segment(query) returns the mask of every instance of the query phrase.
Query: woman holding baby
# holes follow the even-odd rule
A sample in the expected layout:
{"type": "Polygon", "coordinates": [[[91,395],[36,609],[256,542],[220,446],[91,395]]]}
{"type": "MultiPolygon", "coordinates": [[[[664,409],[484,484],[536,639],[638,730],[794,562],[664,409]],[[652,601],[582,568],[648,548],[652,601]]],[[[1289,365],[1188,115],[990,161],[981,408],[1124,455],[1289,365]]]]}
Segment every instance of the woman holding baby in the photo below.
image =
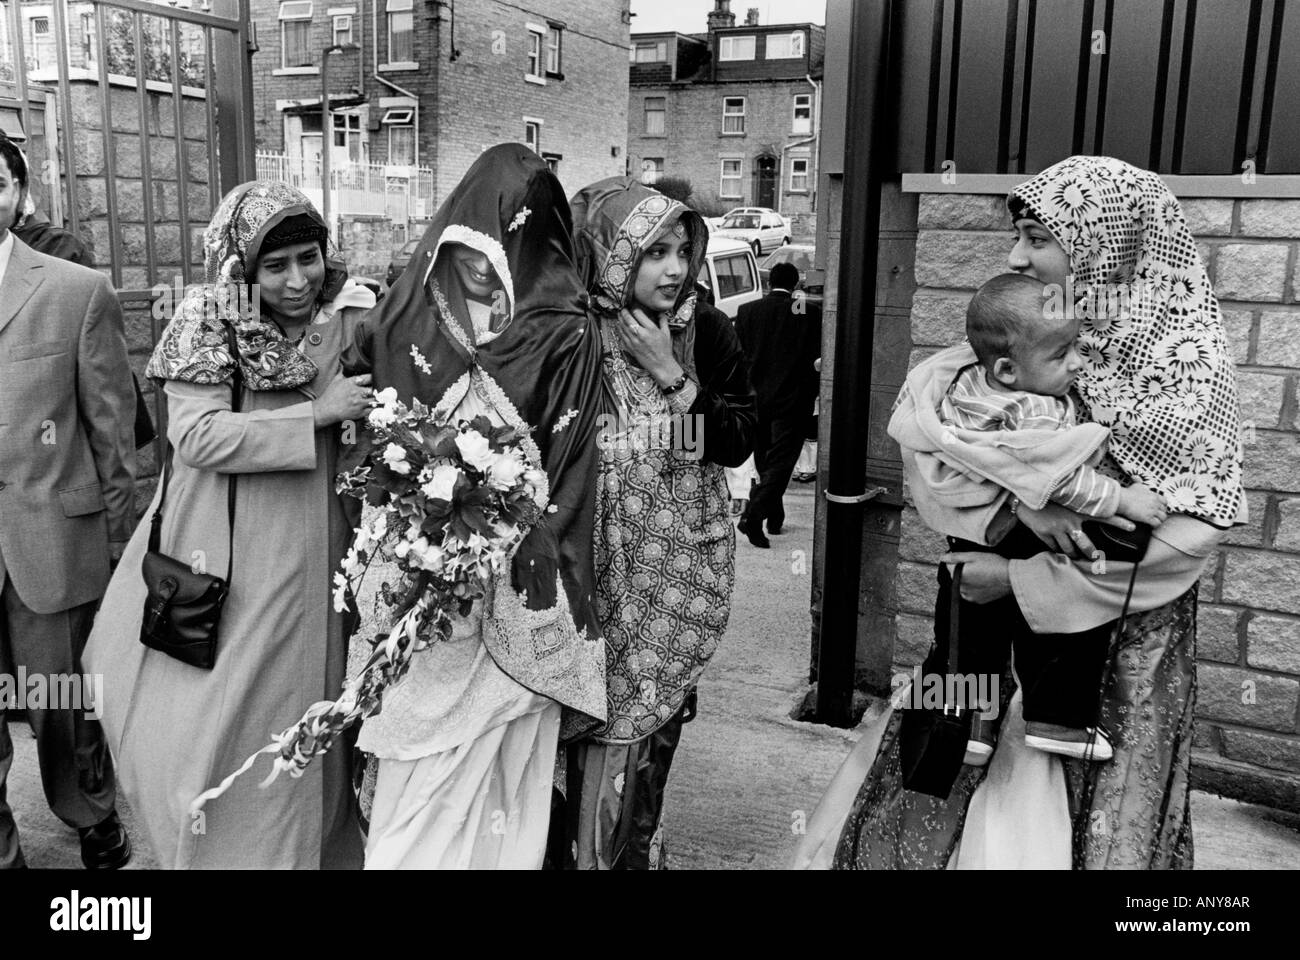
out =
{"type": "MultiPolygon", "coordinates": [[[[1230,527],[1246,522],[1237,392],[1219,309],[1178,202],[1158,176],[1109,157],[1070,157],[1016,188],[1008,200],[1016,233],[1009,268],[1078,300],[1079,332],[1073,347],[1081,360],[1071,395],[1081,423],[1108,428],[1107,450],[1096,471],[1127,488],[1139,485],[1157,493],[1167,509],[1138,565],[1098,561],[1096,545],[1084,529],[1086,517],[1054,501],[1037,508],[984,481],[990,495],[979,505],[956,505],[917,488],[926,470],[907,474],[923,519],[940,533],[991,548],[1011,529],[1032,533],[1051,550],[1012,560],[987,550],[951,552],[944,561],[964,564],[960,596],[976,604],[1014,603],[1033,634],[1081,634],[1107,627],[1127,609],[1100,688],[1098,727],[1106,731],[1115,756],[1104,762],[1070,759],[1026,747],[1022,695],[1003,696],[1001,730],[986,766],[964,766],[946,800],[903,789],[898,746],[899,713],[886,713],[861,741],[875,757],[845,819],[823,808],[823,823],[843,823],[833,855],[834,868],[1190,868],[1192,864],[1189,777],[1195,685],[1196,587],[1207,561],[1230,527]]],[[[935,609],[947,609],[943,585],[935,609]]],[[[833,805],[834,784],[822,807],[833,805]]]]}

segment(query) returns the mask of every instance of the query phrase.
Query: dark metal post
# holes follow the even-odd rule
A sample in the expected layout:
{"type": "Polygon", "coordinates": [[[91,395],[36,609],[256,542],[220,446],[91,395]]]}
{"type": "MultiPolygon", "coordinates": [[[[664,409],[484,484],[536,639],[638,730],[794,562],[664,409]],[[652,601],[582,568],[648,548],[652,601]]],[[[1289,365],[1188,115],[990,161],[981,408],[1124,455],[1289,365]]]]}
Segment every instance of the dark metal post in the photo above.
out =
{"type": "Polygon", "coordinates": [[[893,0],[856,0],[852,10],[847,111],[851,123],[846,137],[840,263],[827,489],[825,578],[818,659],[817,720],[844,728],[852,724],[852,696],[854,687],[865,503],[876,493],[865,488],[876,292],[881,182],[892,161],[894,113],[889,109],[893,0]]]}

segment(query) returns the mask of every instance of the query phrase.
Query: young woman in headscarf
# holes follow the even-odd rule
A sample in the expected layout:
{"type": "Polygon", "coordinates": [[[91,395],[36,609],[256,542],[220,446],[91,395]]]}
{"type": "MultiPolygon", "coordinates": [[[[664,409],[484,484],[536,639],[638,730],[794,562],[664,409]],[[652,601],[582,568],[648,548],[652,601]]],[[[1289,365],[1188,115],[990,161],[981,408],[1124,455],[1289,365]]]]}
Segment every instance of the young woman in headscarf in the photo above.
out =
{"type": "Polygon", "coordinates": [[[665,785],[684,721],[691,715],[694,688],[718,646],[728,623],[734,575],[734,540],[724,468],[741,465],[751,453],[756,420],[755,397],[739,340],[728,317],[699,300],[696,280],[705,258],[708,231],[700,215],[630,178],[614,178],[589,186],[572,199],[580,268],[592,298],[591,313],[601,330],[606,413],[602,419],[596,525],[596,601],[607,644],[608,715],[602,727],[568,750],[564,857],[571,868],[644,869],[658,865],[660,844],[653,842],[660,825],[665,785]]]}
{"type": "Polygon", "coordinates": [[[324,222],[305,196],[288,184],[259,180],[236,187],[223,199],[204,235],[205,283],[188,292],[161,337],[146,371],[166,394],[172,471],[162,509],[160,552],[221,577],[233,552],[228,597],[222,611],[214,669],[200,670],[140,644],[145,595],[142,565],[162,484],[115,572],[85,653],[86,670],[104,675],[103,722],[131,808],[163,868],[360,868],[362,847],[346,750],[335,750],[300,780],[277,781],[264,791],[248,778],[192,818],[188,805],[200,792],[264,744],[268,732],[285,728],[313,703],[336,696],[345,673],[345,620],[331,606],[331,577],[346,549],[359,511],[346,507],[333,488],[344,422],[364,417],[371,396],[364,379],[343,378],[338,357],[373,296],[334,257],[324,222]],[[232,412],[232,382],[237,362],[243,382],[239,412],[232,412]],[[226,506],[229,484],[236,486],[233,532],[226,506]],[[231,356],[226,330],[233,326],[239,357],[231,356]]]}
{"type": "Polygon", "coordinates": [[[442,205],[402,277],[361,327],[344,361],[347,371],[373,373],[375,389],[394,388],[404,404],[416,399],[464,421],[481,415],[528,433],[527,456],[547,474],[550,504],[541,522],[525,537],[506,574],[466,618],[456,618],[452,639],[414,655],[407,677],[385,692],[381,712],[363,724],[358,745],[375,758],[366,868],[540,868],[544,859],[558,741],[601,723],[605,711],[604,650],[592,603],[592,517],[600,375],[598,331],[585,312],[586,297],[575,270],[570,209],[559,182],[536,154],[519,144],[502,144],[484,152],[442,205]]]}
{"type": "MultiPolygon", "coordinates": [[[[863,736],[864,750],[882,744],[841,832],[833,863],[840,868],[915,867],[1191,868],[1193,859],[1189,775],[1195,688],[1196,586],[1207,560],[1230,527],[1245,522],[1237,390],[1219,309],[1178,201],[1157,175],[1106,157],[1070,157],[1015,189],[1008,200],[1017,233],[1008,266],[1048,284],[1082,319],[1077,346],[1087,365],[1074,385],[1083,416],[1110,429],[1109,454],[1101,469],[1124,483],[1139,482],[1162,494],[1170,511],[1137,567],[1135,587],[1101,695],[1101,723],[1113,734],[1115,757],[1107,763],[1066,762],[1024,747],[1018,694],[1008,703],[1009,676],[1004,677],[1002,734],[988,767],[965,767],[946,801],[902,789],[897,740],[898,719],[887,714],[863,736]]],[[[982,507],[957,509],[929,504],[922,519],[944,534],[989,545],[1018,519],[1051,548],[1028,559],[1007,560],[992,553],[953,553],[944,560],[965,563],[962,597],[981,604],[1011,598],[1033,633],[1079,633],[1120,617],[1133,565],[1112,560],[1097,566],[1081,517],[1058,505],[1030,510],[1003,492],[982,507]]],[[[824,801],[823,823],[833,825],[834,796],[847,785],[838,778],[824,801]]],[[[957,376],[956,369],[933,372],[940,385],[957,376]]],[[[947,587],[942,585],[936,610],[948,608],[947,587]]]]}

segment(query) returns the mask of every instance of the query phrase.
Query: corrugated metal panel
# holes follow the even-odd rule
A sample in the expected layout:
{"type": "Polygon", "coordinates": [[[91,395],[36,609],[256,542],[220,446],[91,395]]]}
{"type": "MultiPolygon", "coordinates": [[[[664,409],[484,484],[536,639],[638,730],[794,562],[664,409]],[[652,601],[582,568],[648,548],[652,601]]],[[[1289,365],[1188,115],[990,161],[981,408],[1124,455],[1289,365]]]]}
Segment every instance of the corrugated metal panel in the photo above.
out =
{"type": "Polygon", "coordinates": [[[1038,170],[1071,153],[1107,153],[1165,173],[1217,176],[1240,172],[1243,162],[1253,157],[1257,173],[1300,173],[1300,121],[1293,106],[1300,94],[1300,59],[1293,54],[1300,41],[1300,0],[910,0],[897,6],[903,19],[899,98],[899,169],[942,172],[950,159],[965,173],[1011,173],[1038,170]]]}

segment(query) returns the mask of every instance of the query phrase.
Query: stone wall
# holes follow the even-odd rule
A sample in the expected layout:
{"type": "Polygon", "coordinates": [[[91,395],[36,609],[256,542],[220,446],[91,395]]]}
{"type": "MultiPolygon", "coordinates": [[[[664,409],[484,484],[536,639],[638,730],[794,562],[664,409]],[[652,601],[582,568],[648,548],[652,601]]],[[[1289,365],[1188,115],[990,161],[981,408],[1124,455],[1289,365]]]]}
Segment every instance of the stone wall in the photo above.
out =
{"type": "MultiPolygon", "coordinates": [[[[1197,785],[1290,808],[1300,808],[1300,558],[1300,426],[1297,390],[1300,366],[1300,200],[1183,197],[1183,207],[1222,307],[1228,343],[1237,365],[1245,439],[1244,474],[1251,516],[1249,525],[1231,531],[1201,578],[1198,632],[1198,693],[1194,748],[1197,785]]],[[[964,309],[975,287],[1006,268],[1012,230],[1002,195],[924,194],[919,205],[911,364],[964,336],[964,309]]],[[[927,529],[910,505],[903,513],[897,579],[895,665],[905,671],[922,659],[932,639],[936,562],[944,540],[927,529]]]]}
{"type": "Polygon", "coordinates": [[[172,93],[148,90],[142,126],[137,88],[113,85],[109,89],[111,129],[106,132],[99,83],[72,80],[71,167],[76,175],[74,190],[81,238],[93,253],[96,265],[107,274],[113,258],[108,203],[108,152],[111,148],[120,253],[120,289],[145,290],[157,283],[170,284],[182,267],[180,191],[184,173],[191,263],[202,263],[202,235],[213,210],[209,188],[210,166],[206,104],[201,97],[182,96],[182,129],[178,137],[172,93]],[[152,208],[146,209],[142,138],[147,136],[152,208]],[[148,267],[146,234],[152,234],[155,270],[151,274],[148,267]]]}
{"type": "Polygon", "coordinates": [[[396,246],[394,239],[392,222],[388,217],[355,215],[342,215],[339,219],[339,243],[340,251],[347,264],[350,275],[368,277],[383,283],[396,246]]]}

